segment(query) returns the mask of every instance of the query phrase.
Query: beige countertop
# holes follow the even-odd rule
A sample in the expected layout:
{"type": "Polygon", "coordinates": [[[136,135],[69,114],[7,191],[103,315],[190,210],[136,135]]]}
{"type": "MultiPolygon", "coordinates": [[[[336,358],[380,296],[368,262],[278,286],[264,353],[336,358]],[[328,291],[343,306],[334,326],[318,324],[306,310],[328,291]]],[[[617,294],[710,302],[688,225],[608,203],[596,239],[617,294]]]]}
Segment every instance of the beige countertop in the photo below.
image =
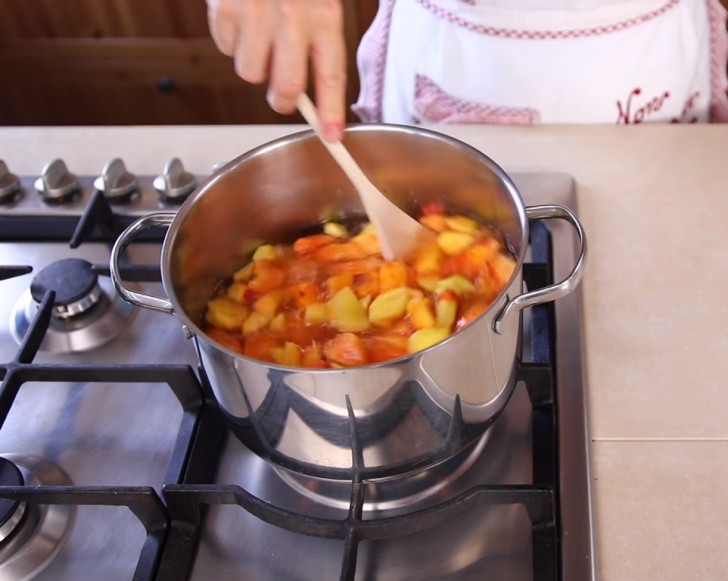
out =
{"type": "MultiPolygon", "coordinates": [[[[728,215],[728,125],[699,126],[655,125],[622,127],[605,126],[516,128],[479,126],[439,128],[486,152],[508,171],[558,171],[574,175],[578,188],[579,213],[589,238],[591,254],[583,282],[589,403],[599,571],[602,581],[727,580],[725,555],[728,544],[728,412],[728,273],[726,219],[728,215]]],[[[205,175],[212,167],[295,127],[236,127],[60,128],[0,128],[0,156],[18,175],[36,175],[46,161],[61,156],[75,173],[97,175],[108,160],[119,155],[136,174],[156,175],[170,157],[179,156],[191,171],[205,175]]]]}

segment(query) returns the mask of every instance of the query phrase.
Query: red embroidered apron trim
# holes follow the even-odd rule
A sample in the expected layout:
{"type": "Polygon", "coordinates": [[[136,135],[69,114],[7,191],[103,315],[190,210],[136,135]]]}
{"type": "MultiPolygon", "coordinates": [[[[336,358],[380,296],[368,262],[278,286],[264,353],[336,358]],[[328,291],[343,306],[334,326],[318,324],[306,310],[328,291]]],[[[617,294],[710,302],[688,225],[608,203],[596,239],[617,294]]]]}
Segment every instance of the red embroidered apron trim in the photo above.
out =
{"type": "Polygon", "coordinates": [[[371,34],[360,48],[361,52],[360,58],[361,76],[371,76],[370,81],[361,83],[361,93],[357,103],[351,109],[365,122],[377,123],[382,121],[383,115],[382,111],[384,86],[384,79],[392,18],[395,0],[380,0],[380,9],[372,25],[371,34]]]}
{"type": "Polygon", "coordinates": [[[670,0],[660,7],[645,14],[610,24],[580,29],[547,31],[508,29],[476,24],[456,14],[441,7],[431,0],[414,0],[419,4],[437,16],[459,26],[476,33],[499,37],[508,38],[536,40],[547,40],[588,37],[616,32],[641,24],[660,16],[677,5],[682,0],[670,0]]]}
{"type": "Polygon", "coordinates": [[[418,73],[415,78],[415,86],[414,107],[417,117],[413,121],[417,122],[450,123],[516,124],[521,125],[538,123],[541,118],[537,109],[527,108],[495,107],[472,101],[464,100],[451,95],[446,92],[429,78],[418,73]]]}
{"type": "Polygon", "coordinates": [[[710,78],[711,93],[710,98],[710,121],[717,122],[728,122],[728,96],[725,92],[728,88],[728,79],[726,75],[726,71],[728,52],[728,34],[726,30],[726,11],[717,0],[707,0],[708,12],[710,23],[710,51],[711,55],[710,78]]]}

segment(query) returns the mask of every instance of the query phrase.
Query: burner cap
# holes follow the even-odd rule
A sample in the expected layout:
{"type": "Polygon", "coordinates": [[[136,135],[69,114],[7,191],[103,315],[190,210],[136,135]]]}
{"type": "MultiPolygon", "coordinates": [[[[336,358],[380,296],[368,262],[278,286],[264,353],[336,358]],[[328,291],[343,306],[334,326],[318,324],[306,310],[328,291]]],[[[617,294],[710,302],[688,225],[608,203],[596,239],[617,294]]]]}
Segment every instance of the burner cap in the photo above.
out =
{"type": "Polygon", "coordinates": [[[81,259],[70,258],[57,261],[45,267],[33,278],[30,288],[32,298],[39,304],[45,293],[51,290],[55,291],[54,314],[62,318],[68,317],[83,312],[95,304],[100,296],[100,292],[97,285],[98,277],[91,269],[91,263],[81,259]]]}
{"type": "MultiPolygon", "coordinates": [[[[0,486],[21,486],[25,484],[21,473],[17,466],[11,461],[0,456],[0,486]]],[[[0,529],[16,514],[21,501],[16,500],[0,498],[0,529]]]]}

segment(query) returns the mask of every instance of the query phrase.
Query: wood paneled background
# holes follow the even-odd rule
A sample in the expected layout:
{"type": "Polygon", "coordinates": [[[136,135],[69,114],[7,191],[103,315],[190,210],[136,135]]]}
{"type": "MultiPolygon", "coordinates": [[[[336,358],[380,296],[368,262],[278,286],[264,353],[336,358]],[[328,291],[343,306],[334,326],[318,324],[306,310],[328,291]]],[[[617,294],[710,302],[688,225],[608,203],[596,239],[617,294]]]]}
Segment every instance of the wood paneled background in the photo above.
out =
{"type": "MultiPolygon", "coordinates": [[[[299,116],[279,116],[269,109],[264,99],[265,87],[245,84],[235,76],[231,60],[218,52],[209,37],[205,0],[0,0],[0,125],[242,124],[303,122],[299,116]]],[[[355,60],[356,47],[376,12],[377,0],[344,0],[350,77],[347,93],[349,105],[356,100],[358,93],[355,60]]]]}
{"type": "MultiPolygon", "coordinates": [[[[303,121],[299,116],[280,116],[270,111],[265,100],[265,87],[249,85],[235,76],[231,59],[219,53],[209,38],[205,0],[0,0],[0,125],[72,125],[293,123],[303,121]]],[[[354,103],[358,94],[355,61],[356,46],[375,14],[378,0],[345,0],[346,31],[350,76],[347,92],[348,104],[354,103]]]]}

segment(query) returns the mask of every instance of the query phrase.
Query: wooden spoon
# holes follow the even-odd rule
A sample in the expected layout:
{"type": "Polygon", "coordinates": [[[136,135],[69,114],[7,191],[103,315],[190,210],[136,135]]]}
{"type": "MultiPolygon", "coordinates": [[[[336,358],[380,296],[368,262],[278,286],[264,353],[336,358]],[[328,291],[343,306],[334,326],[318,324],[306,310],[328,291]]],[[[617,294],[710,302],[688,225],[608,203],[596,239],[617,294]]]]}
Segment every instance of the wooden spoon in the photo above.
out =
{"type": "Polygon", "coordinates": [[[323,137],[316,108],[304,92],[298,99],[298,108],[303,117],[312,127],[324,145],[355,187],[359,195],[368,218],[374,227],[380,242],[383,257],[388,261],[396,258],[405,259],[411,256],[419,245],[433,237],[434,233],[402,210],[393,203],[373,185],[341,142],[329,142],[323,137]]]}

